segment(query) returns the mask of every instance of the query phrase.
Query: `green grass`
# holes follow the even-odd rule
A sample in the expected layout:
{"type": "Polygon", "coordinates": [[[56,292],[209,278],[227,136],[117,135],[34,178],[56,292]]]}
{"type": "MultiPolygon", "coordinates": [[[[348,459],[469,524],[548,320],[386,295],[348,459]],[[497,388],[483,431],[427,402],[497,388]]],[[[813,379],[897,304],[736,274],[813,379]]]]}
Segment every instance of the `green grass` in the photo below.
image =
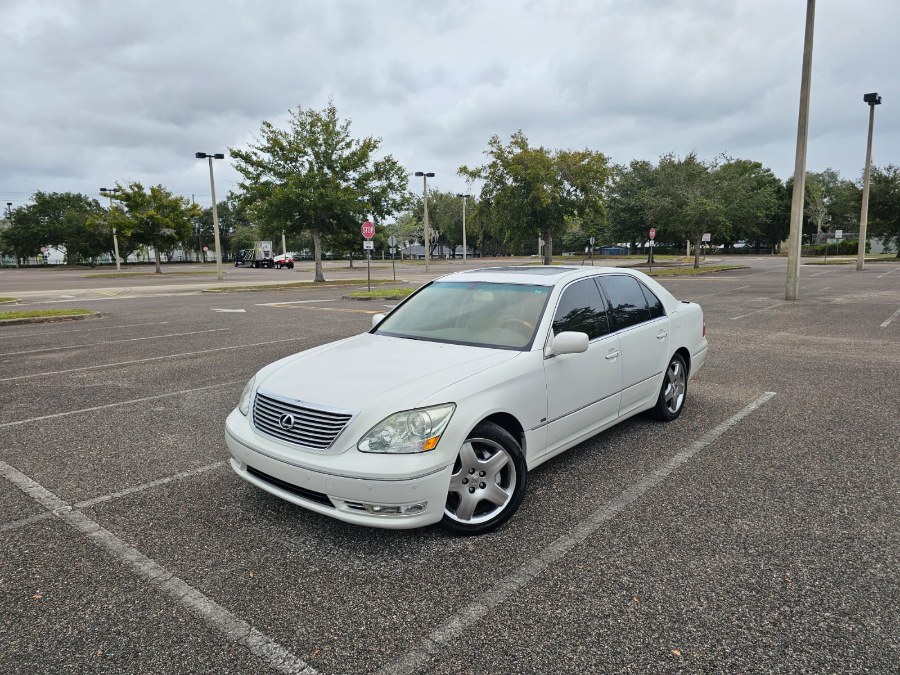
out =
{"type": "MultiPolygon", "coordinates": [[[[255,292],[275,290],[302,290],[344,286],[356,286],[368,284],[365,279],[353,279],[351,280],[338,280],[321,282],[317,283],[312,281],[291,282],[280,284],[245,286],[217,287],[205,289],[205,292],[219,293],[236,292],[255,292]]],[[[371,285],[380,285],[397,283],[391,280],[372,280],[371,285]]]]}
{"type": "Polygon", "coordinates": [[[25,318],[56,317],[74,316],[89,315],[95,313],[91,310],[83,309],[46,309],[44,310],[0,311],[0,321],[7,320],[25,318]]]}
{"type": "Polygon", "coordinates": [[[747,266],[741,265],[713,265],[709,266],[702,266],[698,268],[688,267],[664,268],[644,272],[652,277],[665,276],[697,276],[706,274],[747,268],[747,266]]]}
{"type": "Polygon", "coordinates": [[[18,301],[18,299],[17,298],[9,297],[0,297],[0,304],[5,304],[14,303],[18,301]]]}
{"type": "Polygon", "coordinates": [[[381,298],[397,299],[407,297],[417,290],[413,288],[395,288],[393,289],[384,289],[368,291],[358,291],[350,293],[343,297],[354,299],[366,299],[381,298]]]}

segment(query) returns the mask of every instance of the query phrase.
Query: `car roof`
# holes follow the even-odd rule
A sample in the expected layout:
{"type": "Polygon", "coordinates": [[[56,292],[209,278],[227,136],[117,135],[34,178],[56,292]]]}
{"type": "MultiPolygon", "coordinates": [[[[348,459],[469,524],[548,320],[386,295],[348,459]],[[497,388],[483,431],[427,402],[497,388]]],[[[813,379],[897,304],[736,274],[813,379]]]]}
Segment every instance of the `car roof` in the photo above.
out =
{"type": "Polygon", "coordinates": [[[628,272],[619,268],[605,267],[559,266],[544,266],[525,265],[521,266],[499,266],[460,271],[441,277],[439,281],[454,282],[474,282],[505,283],[552,286],[567,282],[572,279],[606,273],[617,273],[628,272]]]}

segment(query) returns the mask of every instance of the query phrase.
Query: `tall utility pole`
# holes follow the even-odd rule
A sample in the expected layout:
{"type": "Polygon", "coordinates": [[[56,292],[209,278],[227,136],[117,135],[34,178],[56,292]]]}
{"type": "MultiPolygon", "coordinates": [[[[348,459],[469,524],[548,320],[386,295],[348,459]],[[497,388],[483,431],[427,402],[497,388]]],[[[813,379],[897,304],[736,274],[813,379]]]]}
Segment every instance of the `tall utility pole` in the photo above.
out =
{"type": "Polygon", "coordinates": [[[210,154],[202,152],[196,152],[195,157],[199,159],[208,158],[211,188],[213,224],[215,248],[217,275],[217,281],[223,281],[222,261],[217,213],[217,207],[214,182],[213,159],[224,159],[224,154],[220,153],[210,154]]]}
{"type": "MultiPolygon", "coordinates": [[[[109,208],[110,218],[111,219],[113,204],[113,195],[117,193],[121,192],[121,188],[116,187],[111,189],[105,188],[100,188],[100,193],[108,196],[110,204],[109,208]]],[[[117,232],[114,226],[112,230],[116,271],[120,272],[119,250],[117,238],[117,232]]]]}
{"type": "Polygon", "coordinates": [[[876,93],[864,94],[864,101],[870,106],[866,156],[864,174],[864,181],[859,232],[859,240],[856,269],[860,272],[864,270],[865,249],[867,237],[867,219],[869,195],[874,116],[875,105],[881,104],[881,97],[876,93]]]}
{"type": "Polygon", "coordinates": [[[458,193],[457,196],[463,199],[463,206],[462,213],[463,217],[462,224],[462,235],[463,257],[463,262],[465,263],[467,259],[466,223],[466,205],[469,195],[467,194],[458,193]]]}
{"type": "Polygon", "coordinates": [[[809,109],[810,87],[814,28],[815,0],[807,0],[807,5],[799,113],[790,227],[790,233],[788,245],[788,261],[785,300],[798,300],[800,289],[800,265],[804,201],[809,109]]]}
{"type": "Polygon", "coordinates": [[[430,247],[429,236],[430,235],[429,226],[427,192],[427,178],[436,176],[434,172],[424,172],[418,171],[413,174],[417,177],[423,177],[424,234],[425,254],[425,270],[427,274],[429,270],[430,247]]]}

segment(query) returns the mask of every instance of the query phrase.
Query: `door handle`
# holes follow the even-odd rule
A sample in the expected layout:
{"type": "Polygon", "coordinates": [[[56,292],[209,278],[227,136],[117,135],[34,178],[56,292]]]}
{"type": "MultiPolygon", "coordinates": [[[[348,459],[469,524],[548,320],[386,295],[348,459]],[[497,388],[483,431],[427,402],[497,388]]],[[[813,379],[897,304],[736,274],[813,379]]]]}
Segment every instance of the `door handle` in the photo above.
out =
{"type": "Polygon", "coordinates": [[[620,352],[617,350],[608,353],[605,357],[606,360],[613,360],[617,358],[619,356],[620,352]]]}
{"type": "Polygon", "coordinates": [[[662,331],[658,333],[657,338],[659,340],[665,339],[667,337],[668,333],[667,331],[662,331]]]}

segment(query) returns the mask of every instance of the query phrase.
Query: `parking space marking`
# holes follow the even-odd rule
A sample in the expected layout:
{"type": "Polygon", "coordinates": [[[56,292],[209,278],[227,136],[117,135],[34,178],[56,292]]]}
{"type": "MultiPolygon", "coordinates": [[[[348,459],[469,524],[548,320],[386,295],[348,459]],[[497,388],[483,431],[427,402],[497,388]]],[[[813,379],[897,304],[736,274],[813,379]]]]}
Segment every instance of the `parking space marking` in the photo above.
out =
{"type": "Polygon", "coordinates": [[[299,337],[275,340],[249,344],[212,348],[200,351],[180,353],[113,363],[88,366],[57,371],[50,371],[26,375],[0,378],[0,382],[28,379],[98,369],[115,367],[157,361],[165,359],[209,354],[215,352],[261,346],[298,340],[307,339],[304,335],[299,337]]]}
{"type": "MultiPolygon", "coordinates": [[[[175,481],[205,473],[227,465],[227,461],[219,461],[208,465],[185,471],[145,483],[133,486],[117,492],[88,499],[74,504],[74,508],[81,509],[91,507],[97,504],[106,502],[167,484],[175,481]]],[[[49,518],[54,515],[50,510],[25,518],[3,524],[0,524],[0,532],[4,532],[22,528],[49,518]]]]}
{"type": "Polygon", "coordinates": [[[300,309],[320,311],[325,311],[341,313],[350,313],[375,314],[382,313],[379,311],[343,308],[321,307],[316,307],[292,305],[290,306],[277,306],[276,309],[285,309],[296,310],[300,309]]]}
{"type": "Polygon", "coordinates": [[[431,656],[460,636],[494,609],[596,532],[602,526],[659,484],[699,452],[710,445],[743,419],[769,401],[777,393],[767,392],[724,421],[663,464],[601,507],[579,523],[570,532],[559,537],[532,558],[524,562],[515,573],[499,581],[498,585],[482,594],[482,599],[469,604],[447,620],[416,646],[378,671],[378,675],[408,675],[415,672],[429,661],[431,656]]]}
{"type": "Polygon", "coordinates": [[[41,421],[102,410],[176,396],[183,394],[213,389],[220,387],[236,385],[240,384],[243,380],[237,380],[172,392],[112,403],[81,409],[74,410],[8,422],[0,423],[0,429],[10,427],[22,425],[27,423],[41,421]]]}
{"type": "Polygon", "coordinates": [[[335,298],[336,299],[314,299],[291,301],[286,301],[266,303],[256,303],[257,306],[272,307],[276,307],[286,305],[314,303],[329,302],[335,302],[339,300],[335,298]]]}
{"type": "Polygon", "coordinates": [[[121,539],[38,483],[5,462],[0,461],[0,475],[68,525],[86,537],[92,544],[106,551],[114,558],[128,567],[165,594],[218,630],[229,640],[242,645],[277,671],[291,675],[318,675],[317,671],[287,649],[178,577],[121,539]]]}
{"type": "Polygon", "coordinates": [[[101,331],[108,331],[123,328],[156,325],[168,324],[168,321],[161,321],[157,322],[128,324],[117,326],[107,326],[100,328],[94,328],[67,330],[59,331],[36,333],[29,333],[0,336],[0,339],[6,339],[28,337],[39,337],[59,335],[66,335],[72,333],[101,331]]]}
{"type": "Polygon", "coordinates": [[[101,346],[109,344],[148,340],[216,332],[232,330],[229,328],[220,328],[218,329],[212,329],[154,336],[147,336],[115,340],[108,340],[103,342],[79,344],[75,345],[43,348],[7,353],[0,353],[0,357],[29,354],[70,349],[75,349],[83,347],[101,346]]]}
{"type": "MultiPolygon", "coordinates": [[[[769,306],[756,310],[750,312],[745,314],[729,318],[732,320],[736,320],[744,318],[771,309],[787,305],[789,303],[783,302],[773,305],[769,306]]],[[[766,298],[759,298],[762,299],[768,299],[766,298]]]]}
{"type": "Polygon", "coordinates": [[[809,275],[810,277],[814,277],[830,273],[831,271],[832,270],[827,270],[825,271],[816,273],[816,274],[809,275]]]}
{"type": "Polygon", "coordinates": [[[880,325],[881,328],[884,328],[888,326],[893,320],[899,316],[900,316],[900,309],[899,309],[891,315],[888,319],[881,324],[880,325]]]}
{"type": "Polygon", "coordinates": [[[877,276],[876,278],[882,278],[899,270],[900,270],[900,267],[897,267],[883,274],[877,276]]]}
{"type": "Polygon", "coordinates": [[[737,291],[743,289],[750,288],[750,285],[746,285],[731,289],[724,289],[716,292],[704,294],[697,296],[691,296],[692,298],[697,299],[704,298],[737,291]]]}

